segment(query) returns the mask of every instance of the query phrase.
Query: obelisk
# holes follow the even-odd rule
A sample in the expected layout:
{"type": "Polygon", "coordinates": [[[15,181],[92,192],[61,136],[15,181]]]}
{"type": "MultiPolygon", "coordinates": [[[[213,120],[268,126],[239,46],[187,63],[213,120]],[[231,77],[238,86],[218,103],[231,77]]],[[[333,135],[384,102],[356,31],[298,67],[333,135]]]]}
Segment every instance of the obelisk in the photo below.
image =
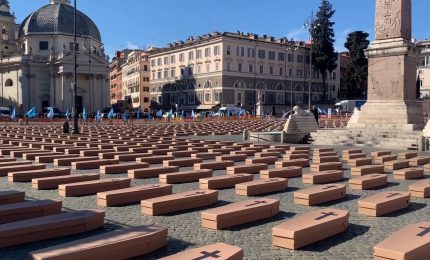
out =
{"type": "Polygon", "coordinates": [[[348,129],[371,129],[392,131],[405,130],[422,130],[424,126],[424,118],[422,114],[422,107],[421,103],[417,101],[416,92],[416,68],[418,53],[415,44],[411,42],[411,30],[412,26],[411,11],[411,0],[376,0],[375,39],[370,45],[366,52],[369,62],[368,91],[368,100],[359,113],[355,122],[348,124],[348,129]]]}

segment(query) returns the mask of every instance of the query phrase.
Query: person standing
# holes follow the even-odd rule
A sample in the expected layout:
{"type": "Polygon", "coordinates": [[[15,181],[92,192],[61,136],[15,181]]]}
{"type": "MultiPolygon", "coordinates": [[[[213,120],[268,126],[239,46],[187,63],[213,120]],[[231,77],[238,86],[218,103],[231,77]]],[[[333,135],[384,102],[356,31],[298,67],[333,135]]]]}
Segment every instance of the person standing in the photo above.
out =
{"type": "Polygon", "coordinates": [[[312,110],[311,111],[314,115],[314,116],[316,120],[318,124],[319,122],[319,115],[318,108],[316,106],[312,106],[312,110]]]}

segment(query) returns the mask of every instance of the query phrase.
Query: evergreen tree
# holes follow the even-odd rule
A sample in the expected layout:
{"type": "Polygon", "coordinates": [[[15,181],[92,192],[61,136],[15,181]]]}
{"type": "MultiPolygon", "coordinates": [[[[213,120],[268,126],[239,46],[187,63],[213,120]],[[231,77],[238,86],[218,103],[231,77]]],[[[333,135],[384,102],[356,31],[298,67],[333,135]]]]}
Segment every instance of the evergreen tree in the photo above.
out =
{"type": "Polygon", "coordinates": [[[351,32],[348,36],[344,46],[349,51],[350,57],[350,62],[347,67],[347,78],[346,80],[348,84],[348,96],[351,100],[357,97],[361,98],[365,98],[363,96],[364,91],[363,86],[368,77],[368,60],[365,55],[364,50],[368,48],[370,42],[368,41],[369,34],[365,32],[361,31],[354,31],[356,32],[351,32]]]}
{"type": "Polygon", "coordinates": [[[312,55],[313,69],[318,70],[322,76],[323,84],[323,97],[325,101],[327,88],[326,87],[327,71],[331,73],[336,69],[338,56],[334,49],[335,36],[333,27],[335,23],[331,21],[331,19],[335,13],[329,0],[323,0],[316,15],[315,20],[311,24],[310,31],[312,38],[313,42],[312,47],[312,55]]]}

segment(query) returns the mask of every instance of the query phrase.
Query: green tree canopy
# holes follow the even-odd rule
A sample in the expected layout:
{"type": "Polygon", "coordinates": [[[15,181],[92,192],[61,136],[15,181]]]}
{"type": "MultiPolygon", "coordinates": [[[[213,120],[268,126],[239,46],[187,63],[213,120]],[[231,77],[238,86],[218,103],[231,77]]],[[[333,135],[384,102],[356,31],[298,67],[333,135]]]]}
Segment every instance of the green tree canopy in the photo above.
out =
{"type": "Polygon", "coordinates": [[[335,12],[329,0],[322,0],[321,4],[315,18],[311,24],[310,31],[312,38],[313,43],[312,46],[312,55],[313,68],[318,71],[319,71],[322,76],[323,84],[323,96],[325,100],[326,96],[326,87],[327,71],[331,73],[337,68],[337,63],[338,55],[334,49],[335,36],[333,27],[335,23],[331,21],[331,19],[335,12]]]}
{"type": "Polygon", "coordinates": [[[347,76],[346,81],[348,84],[348,98],[352,99],[357,97],[364,98],[362,93],[365,93],[364,84],[368,77],[368,60],[364,52],[368,47],[370,42],[368,41],[369,34],[365,32],[361,31],[356,31],[350,33],[347,38],[344,46],[349,52],[350,58],[350,62],[347,67],[347,76]]]}

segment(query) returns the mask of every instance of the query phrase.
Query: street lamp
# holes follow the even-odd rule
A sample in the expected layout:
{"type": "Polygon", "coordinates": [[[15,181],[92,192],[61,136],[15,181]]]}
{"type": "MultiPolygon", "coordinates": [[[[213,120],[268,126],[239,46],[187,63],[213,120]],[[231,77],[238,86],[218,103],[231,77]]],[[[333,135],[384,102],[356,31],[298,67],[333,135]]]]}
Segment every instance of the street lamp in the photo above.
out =
{"type": "Polygon", "coordinates": [[[74,0],[74,45],[73,43],[74,49],[74,81],[72,84],[73,105],[74,109],[74,122],[73,127],[72,134],[79,134],[78,116],[77,97],[77,66],[78,68],[77,61],[77,7],[76,0],[74,0]]]}
{"type": "Polygon", "coordinates": [[[309,29],[310,51],[310,65],[309,78],[308,101],[308,105],[309,111],[311,108],[311,93],[312,85],[313,65],[312,59],[313,51],[313,40],[312,31],[320,26],[320,24],[315,24],[315,18],[312,12],[310,17],[306,20],[303,27],[307,29],[309,29]]]}

